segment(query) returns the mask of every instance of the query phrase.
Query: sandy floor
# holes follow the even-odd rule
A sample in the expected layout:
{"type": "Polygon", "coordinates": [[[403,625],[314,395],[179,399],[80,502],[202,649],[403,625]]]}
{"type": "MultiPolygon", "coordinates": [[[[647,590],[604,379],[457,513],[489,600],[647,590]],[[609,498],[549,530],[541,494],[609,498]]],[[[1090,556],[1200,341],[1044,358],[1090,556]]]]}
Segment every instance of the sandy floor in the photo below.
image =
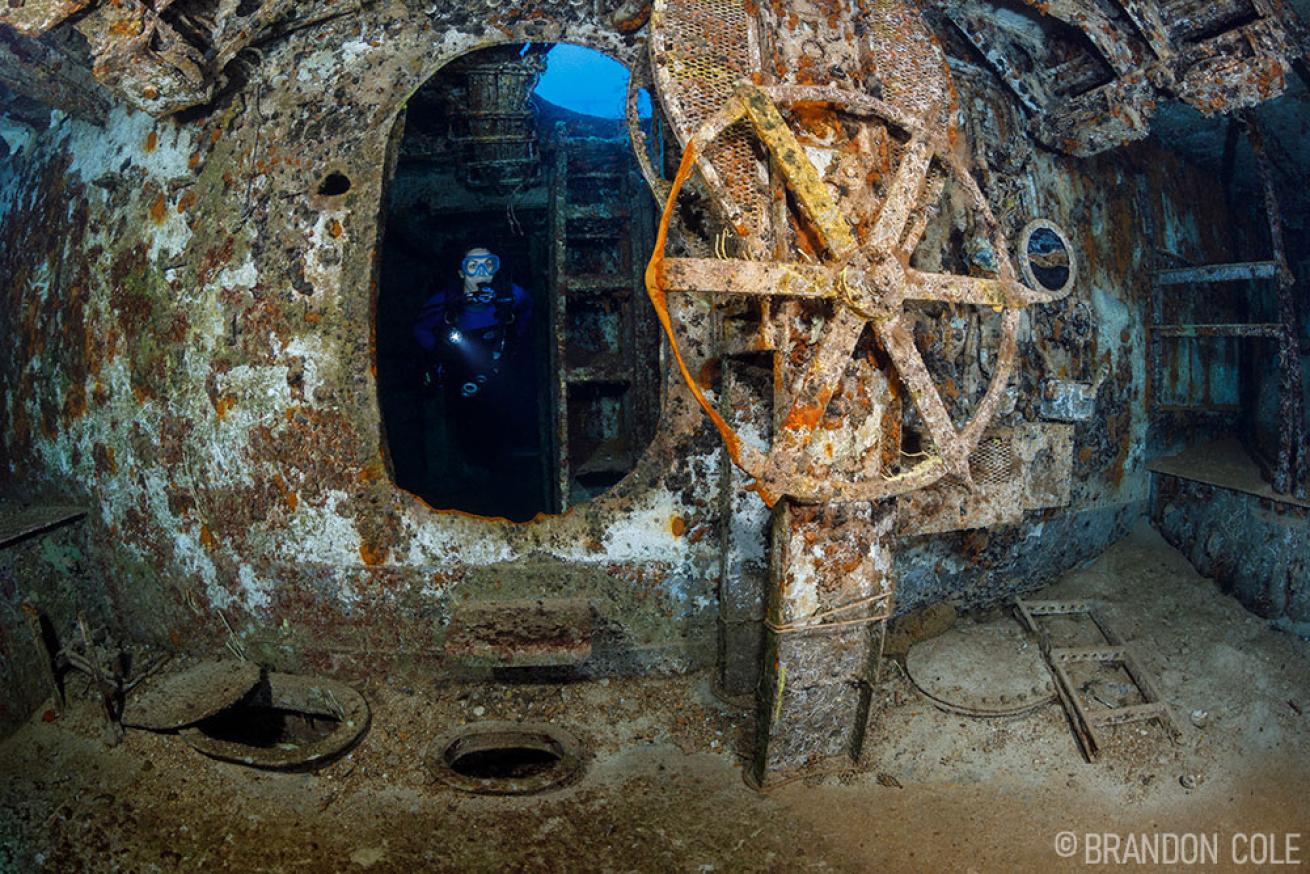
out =
{"type": "Polygon", "coordinates": [[[986,720],[949,715],[930,706],[894,667],[886,672],[866,762],[858,770],[800,780],[758,795],[742,784],[739,753],[749,741],[750,717],[711,696],[706,676],[564,685],[485,685],[411,690],[378,683],[363,689],[373,708],[373,728],[353,753],[314,774],[274,774],[207,760],[174,737],[132,730],[116,749],[100,745],[94,709],[82,702],[49,724],[37,717],[0,747],[0,871],[810,871],[1058,871],[1084,868],[1087,834],[1202,833],[1217,841],[1217,863],[1198,870],[1239,870],[1232,856],[1234,834],[1272,834],[1284,857],[1289,833],[1300,833],[1292,857],[1310,867],[1310,676],[1310,643],[1278,633],[1220,593],[1149,529],[1139,529],[1089,566],[1041,593],[1044,597],[1093,597],[1155,675],[1183,735],[1174,745],[1154,726],[1122,726],[1099,764],[1084,764],[1059,707],[1051,704],[1022,717],[986,720]],[[470,796],[432,781],[421,765],[427,743],[451,726],[481,719],[532,719],[565,725],[586,741],[591,756],[582,779],[561,790],[525,799],[470,796]],[[1067,830],[1080,841],[1072,861],[1055,854],[1055,836],[1067,830]],[[1188,717],[1196,708],[1210,712],[1203,728],[1188,717]]]}

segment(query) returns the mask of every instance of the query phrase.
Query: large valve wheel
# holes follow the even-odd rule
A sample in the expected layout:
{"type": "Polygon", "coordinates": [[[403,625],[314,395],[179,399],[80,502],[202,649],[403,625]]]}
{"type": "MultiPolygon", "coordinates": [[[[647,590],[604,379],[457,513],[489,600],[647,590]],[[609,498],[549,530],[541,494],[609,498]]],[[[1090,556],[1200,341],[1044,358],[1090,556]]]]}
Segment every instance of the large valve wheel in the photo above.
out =
{"type": "Polygon", "coordinates": [[[743,82],[724,107],[689,139],[666,202],[645,279],[648,291],[688,387],[722,435],[732,461],[754,478],[756,489],[769,505],[784,495],[803,502],[877,500],[925,487],[950,473],[970,482],[968,460],[999,405],[1017,357],[1017,331],[1022,307],[1054,299],[1017,281],[1004,235],[975,180],[948,142],[949,128],[940,107],[913,117],[881,100],[831,87],[801,86],[759,87],[743,82]],[[798,369],[770,448],[764,452],[744,442],[704,395],[682,356],[665,295],[682,292],[832,300],[835,306],[817,345],[798,369]],[[701,156],[727,128],[744,118],[770,153],[798,207],[818,237],[827,255],[822,264],[664,257],[668,228],[679,194],[695,166],[715,185],[714,169],[701,156]],[[805,451],[837,390],[865,325],[870,323],[910,395],[930,435],[934,448],[909,469],[887,476],[875,468],[845,475],[811,467],[805,451]],[[851,116],[879,119],[908,133],[911,138],[862,245],[776,106],[822,104],[851,116]],[[915,300],[981,305],[1003,311],[1000,347],[990,384],[966,425],[957,430],[914,341],[905,302],[915,300]],[[908,266],[925,230],[929,207],[941,196],[945,170],[955,180],[988,229],[998,267],[996,278],[927,273],[908,266]]]}

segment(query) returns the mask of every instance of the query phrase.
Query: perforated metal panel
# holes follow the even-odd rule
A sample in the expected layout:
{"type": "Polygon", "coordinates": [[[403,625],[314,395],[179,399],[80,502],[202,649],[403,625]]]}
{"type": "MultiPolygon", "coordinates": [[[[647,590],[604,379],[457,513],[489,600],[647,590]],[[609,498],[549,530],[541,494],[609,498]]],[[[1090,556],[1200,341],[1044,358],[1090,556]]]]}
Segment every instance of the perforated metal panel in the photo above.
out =
{"type": "MultiPolygon", "coordinates": [[[[708,119],[724,107],[742,80],[750,80],[761,65],[754,21],[743,0],[663,0],[654,4],[651,28],[652,67],[661,103],[678,140],[684,145],[708,119]]],[[[747,235],[762,236],[768,226],[768,199],[762,180],[762,169],[752,148],[753,136],[744,122],[727,129],[707,151],[705,156],[718,175],[722,189],[711,191],[726,215],[739,210],[747,235]]]]}
{"type": "Polygon", "coordinates": [[[1008,434],[1004,437],[988,437],[983,439],[971,455],[969,461],[971,474],[976,485],[1003,485],[1013,480],[1017,474],[1011,439],[1008,434]]]}

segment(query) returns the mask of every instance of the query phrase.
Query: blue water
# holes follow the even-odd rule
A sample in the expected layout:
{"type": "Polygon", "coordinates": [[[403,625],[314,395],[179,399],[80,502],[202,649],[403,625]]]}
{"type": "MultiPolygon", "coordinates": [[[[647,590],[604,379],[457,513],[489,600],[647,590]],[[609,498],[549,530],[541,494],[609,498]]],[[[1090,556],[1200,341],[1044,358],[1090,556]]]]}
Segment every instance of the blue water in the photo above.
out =
{"type": "MultiPolygon", "coordinates": [[[[547,66],[534,92],[544,99],[575,112],[607,119],[623,118],[629,74],[624,66],[601,52],[575,45],[558,44],[547,53],[547,66]]],[[[643,90],[638,99],[638,112],[643,117],[649,117],[651,110],[650,95],[643,90]]]]}

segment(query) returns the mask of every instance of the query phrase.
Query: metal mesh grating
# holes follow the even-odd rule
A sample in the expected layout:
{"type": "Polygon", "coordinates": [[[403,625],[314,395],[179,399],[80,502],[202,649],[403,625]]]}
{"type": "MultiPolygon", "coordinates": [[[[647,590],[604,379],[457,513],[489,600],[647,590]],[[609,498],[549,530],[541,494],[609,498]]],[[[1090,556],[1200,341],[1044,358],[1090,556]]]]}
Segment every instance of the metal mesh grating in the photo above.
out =
{"type": "MultiPolygon", "coordinates": [[[[652,44],[655,55],[655,74],[669,120],[680,141],[686,143],[707,120],[724,107],[740,82],[758,69],[757,50],[746,5],[740,0],[678,0],[664,3],[653,28],[652,44]]],[[[709,149],[705,156],[717,172],[726,190],[716,190],[713,194],[739,209],[751,235],[762,235],[767,227],[767,196],[759,182],[759,169],[752,146],[753,136],[743,122],[729,128],[709,149]]]]}
{"type": "Polygon", "coordinates": [[[970,472],[976,484],[983,485],[1003,485],[1013,479],[1016,471],[1015,459],[1010,438],[988,437],[982,440],[969,458],[970,472]]]}

